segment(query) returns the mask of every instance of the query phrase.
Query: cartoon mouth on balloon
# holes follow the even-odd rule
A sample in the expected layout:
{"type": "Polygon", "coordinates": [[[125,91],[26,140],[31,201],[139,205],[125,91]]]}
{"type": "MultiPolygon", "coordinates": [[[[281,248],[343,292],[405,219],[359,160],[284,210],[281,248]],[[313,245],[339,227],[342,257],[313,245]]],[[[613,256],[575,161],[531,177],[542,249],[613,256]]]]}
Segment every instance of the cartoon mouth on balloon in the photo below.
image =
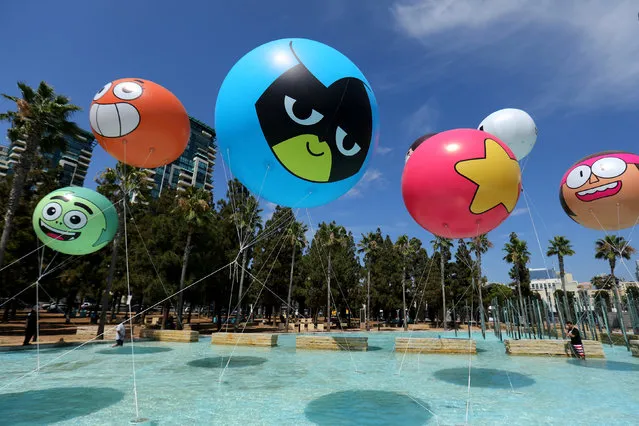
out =
{"type": "Polygon", "coordinates": [[[92,128],[101,136],[115,138],[124,136],[130,134],[137,128],[140,123],[140,115],[137,109],[132,105],[128,103],[116,103],[114,104],[92,104],[90,111],[90,123],[92,128]]]}
{"type": "Polygon", "coordinates": [[[598,186],[587,190],[580,191],[576,193],[577,198],[582,201],[587,202],[593,201],[599,199],[616,195],[620,190],[622,185],[622,181],[616,181],[611,183],[603,185],[598,186]]]}
{"type": "Polygon", "coordinates": [[[283,166],[290,172],[299,178],[314,182],[328,182],[330,177],[332,166],[332,155],[330,147],[327,142],[320,141],[317,135],[307,134],[303,134],[289,139],[274,145],[272,149],[276,157],[283,166]]]}
{"type": "Polygon", "coordinates": [[[61,241],[71,241],[77,239],[81,234],[81,232],[69,232],[60,230],[52,227],[48,225],[41,220],[40,220],[39,224],[42,232],[49,237],[56,240],[61,241]]]}

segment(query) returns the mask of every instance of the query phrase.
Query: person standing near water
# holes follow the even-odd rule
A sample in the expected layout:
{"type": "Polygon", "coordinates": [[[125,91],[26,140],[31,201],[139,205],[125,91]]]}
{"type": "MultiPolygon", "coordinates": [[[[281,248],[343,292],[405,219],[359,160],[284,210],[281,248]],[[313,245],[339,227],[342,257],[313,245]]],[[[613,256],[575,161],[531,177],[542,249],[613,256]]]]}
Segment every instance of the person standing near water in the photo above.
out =
{"type": "Polygon", "coordinates": [[[575,354],[581,359],[585,359],[585,354],[579,330],[571,321],[566,321],[566,328],[567,334],[571,340],[571,345],[573,349],[575,354]]]}
{"type": "Polygon", "coordinates": [[[123,345],[126,335],[126,330],[124,325],[124,321],[116,327],[116,343],[111,346],[113,347],[120,346],[124,346],[123,345]]]}
{"type": "Polygon", "coordinates": [[[23,345],[29,345],[31,339],[36,340],[37,332],[37,316],[36,307],[34,307],[27,316],[26,324],[25,329],[25,337],[23,345]]]}

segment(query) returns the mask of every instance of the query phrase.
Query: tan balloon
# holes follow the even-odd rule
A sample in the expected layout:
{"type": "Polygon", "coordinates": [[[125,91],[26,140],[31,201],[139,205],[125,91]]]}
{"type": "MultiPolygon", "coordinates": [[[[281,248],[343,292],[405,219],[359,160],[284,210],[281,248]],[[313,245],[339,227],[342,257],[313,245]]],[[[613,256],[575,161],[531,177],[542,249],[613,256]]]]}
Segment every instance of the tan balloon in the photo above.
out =
{"type": "Polygon", "coordinates": [[[567,215],[576,222],[588,228],[606,231],[615,231],[632,227],[636,225],[639,218],[639,156],[631,153],[616,151],[609,151],[595,154],[584,158],[572,166],[566,173],[562,179],[560,189],[560,202],[567,215]]]}

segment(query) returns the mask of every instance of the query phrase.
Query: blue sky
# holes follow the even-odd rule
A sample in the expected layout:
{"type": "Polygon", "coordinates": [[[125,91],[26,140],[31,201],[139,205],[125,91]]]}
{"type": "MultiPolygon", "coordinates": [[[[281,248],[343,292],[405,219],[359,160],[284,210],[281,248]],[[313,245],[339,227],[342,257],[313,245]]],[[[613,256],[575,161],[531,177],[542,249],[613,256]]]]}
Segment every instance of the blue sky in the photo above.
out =
{"type": "MultiPolygon", "coordinates": [[[[496,246],[484,257],[485,272],[491,281],[506,281],[508,267],[502,260],[507,233],[514,231],[527,241],[532,255],[531,267],[553,266],[557,261],[542,256],[537,237],[544,252],[552,235],[565,235],[572,241],[577,254],[566,260],[566,267],[580,282],[607,270],[607,264],[593,259],[594,241],[604,233],[584,229],[566,217],[558,201],[558,182],[569,166],[585,155],[608,149],[638,151],[639,113],[639,25],[635,1],[567,0],[559,3],[548,0],[424,0],[372,1],[368,0],[305,2],[274,0],[125,2],[117,0],[73,1],[63,2],[7,2],[0,17],[1,44],[0,91],[16,95],[16,80],[24,80],[33,85],[44,79],[85,109],[75,117],[80,125],[89,130],[88,110],[93,94],[107,82],[122,77],[142,77],[158,82],[176,94],[192,116],[213,125],[216,94],[228,70],[244,53],[265,42],[284,37],[305,37],[333,46],[353,60],[369,79],[379,103],[381,125],[380,144],[363,179],[349,194],[329,204],[309,211],[313,222],[335,219],[358,236],[379,226],[394,238],[403,233],[418,237],[427,245],[433,237],[414,223],[403,205],[400,184],[406,149],[415,138],[427,132],[476,126],[486,115],[500,108],[511,107],[527,110],[537,122],[540,137],[524,165],[523,180],[528,196],[528,206],[522,196],[514,214],[488,236],[496,246]]],[[[92,188],[94,176],[115,161],[97,146],[86,184],[92,188]]],[[[216,198],[225,195],[224,172],[220,158],[215,173],[216,198]]],[[[6,110],[11,104],[0,100],[0,110],[6,110]]],[[[622,264],[618,273],[631,278],[622,264]]],[[[620,234],[632,239],[631,229],[620,234]]],[[[264,204],[266,217],[273,206],[264,204]]]]}

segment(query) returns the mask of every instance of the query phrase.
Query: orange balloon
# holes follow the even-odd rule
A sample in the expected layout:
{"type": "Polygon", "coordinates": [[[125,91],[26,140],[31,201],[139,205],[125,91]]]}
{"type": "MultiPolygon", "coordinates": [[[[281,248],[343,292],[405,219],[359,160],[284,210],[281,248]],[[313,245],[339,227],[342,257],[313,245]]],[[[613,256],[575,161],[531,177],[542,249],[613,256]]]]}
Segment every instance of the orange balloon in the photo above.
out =
{"type": "Polygon", "coordinates": [[[92,131],[98,142],[107,152],[120,161],[135,167],[153,168],[165,165],[177,159],[186,148],[190,134],[190,122],[185,108],[176,96],[165,88],[149,80],[125,78],[108,83],[94,96],[90,111],[90,122],[92,131]]]}

